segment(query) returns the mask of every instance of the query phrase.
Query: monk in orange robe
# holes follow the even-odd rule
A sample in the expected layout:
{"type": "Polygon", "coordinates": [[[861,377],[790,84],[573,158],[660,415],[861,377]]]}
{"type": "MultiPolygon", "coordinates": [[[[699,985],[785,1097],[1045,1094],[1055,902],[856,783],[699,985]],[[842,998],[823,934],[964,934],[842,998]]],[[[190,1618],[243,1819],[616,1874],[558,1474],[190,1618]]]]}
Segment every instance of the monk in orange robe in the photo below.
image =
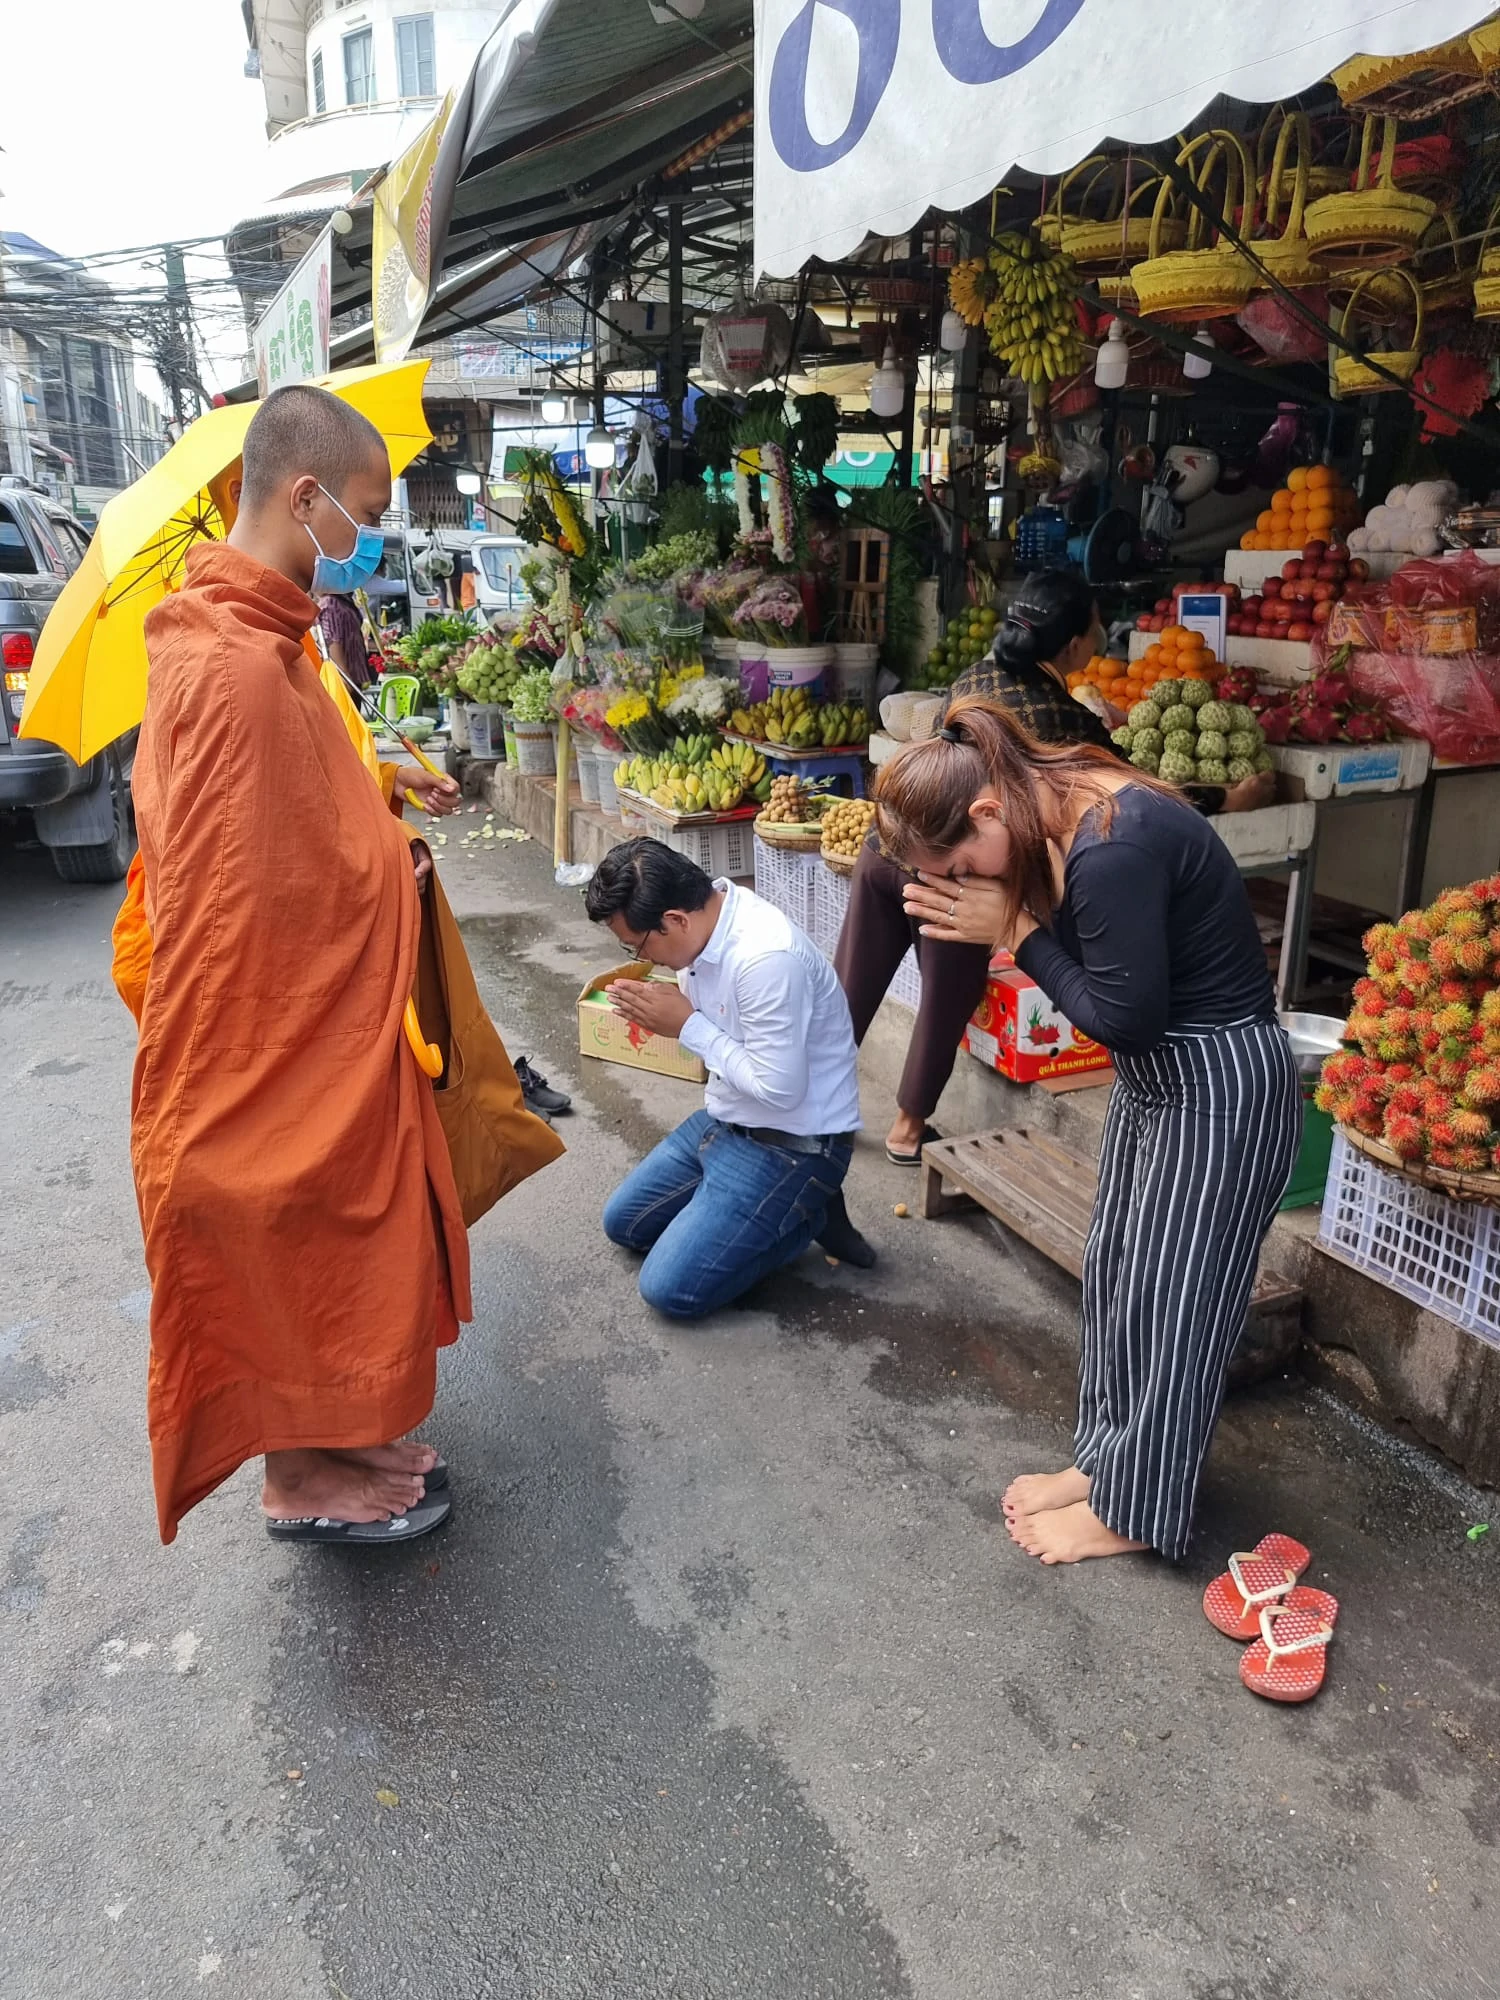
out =
{"type": "Polygon", "coordinates": [[[445,1469],[430,1446],[399,1441],[432,1411],[437,1352],[472,1314],[466,1232],[432,1089],[403,1030],[421,926],[415,863],[431,864],[384,802],[305,650],[314,582],[353,563],[390,502],[389,462],[377,431],[338,399],[302,385],[270,396],[247,430],[241,508],[227,542],[190,551],[184,587],[148,617],[149,693],[133,779],[149,947],[132,1102],[132,1155],[153,1296],[148,1408],[160,1532],[170,1543],[181,1517],[248,1459],[264,1455],[263,1513],[278,1538],[394,1542],[438,1525],[448,1512],[445,1469]]]}

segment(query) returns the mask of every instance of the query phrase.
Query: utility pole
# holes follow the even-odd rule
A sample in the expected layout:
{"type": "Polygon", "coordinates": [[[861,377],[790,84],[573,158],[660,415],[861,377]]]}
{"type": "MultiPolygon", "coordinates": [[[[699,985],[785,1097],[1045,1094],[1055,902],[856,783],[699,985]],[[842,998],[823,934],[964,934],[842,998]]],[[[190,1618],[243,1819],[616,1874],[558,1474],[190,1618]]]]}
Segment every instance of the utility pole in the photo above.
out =
{"type": "Polygon", "coordinates": [[[195,368],[191,365],[187,331],[188,315],[188,296],[183,255],[179,246],[168,244],[163,251],[167,285],[164,332],[159,345],[159,365],[168,393],[176,434],[180,437],[187,424],[187,392],[190,385],[194,389],[195,416],[200,408],[195,368]]]}
{"type": "Polygon", "coordinates": [[[669,435],[666,484],[673,487],[681,480],[685,447],[685,407],[686,397],[685,338],[683,322],[683,205],[674,201],[668,207],[668,253],[669,319],[665,385],[669,411],[669,435]]]}

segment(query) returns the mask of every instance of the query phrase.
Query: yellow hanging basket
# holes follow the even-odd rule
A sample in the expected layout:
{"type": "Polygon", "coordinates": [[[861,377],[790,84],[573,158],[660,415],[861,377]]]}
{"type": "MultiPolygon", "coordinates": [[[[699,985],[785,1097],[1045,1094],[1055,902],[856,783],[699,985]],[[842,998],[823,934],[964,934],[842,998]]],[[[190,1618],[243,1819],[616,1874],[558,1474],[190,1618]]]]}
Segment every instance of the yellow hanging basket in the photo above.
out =
{"type": "Polygon", "coordinates": [[[1473,316],[1478,320],[1500,319],[1500,245],[1491,247],[1491,238],[1500,222],[1500,201],[1492,209],[1481,241],[1478,268],[1473,287],[1473,316]]]}
{"type": "Polygon", "coordinates": [[[1326,275],[1313,258],[1303,230],[1303,220],[1309,197],[1312,143],[1310,123],[1305,113],[1282,114],[1269,173],[1264,182],[1266,236],[1251,246],[1265,269],[1254,273],[1255,289],[1270,289],[1273,281],[1289,289],[1310,288],[1323,283],[1326,275]],[[1285,226],[1279,236],[1272,234],[1281,218],[1283,199],[1287,203],[1285,226]],[[1289,157],[1295,147],[1295,166],[1289,157]]]}
{"type": "Polygon", "coordinates": [[[1377,373],[1365,358],[1340,351],[1332,365],[1332,393],[1341,398],[1395,392],[1414,378],[1422,357],[1424,310],[1422,290],[1409,271],[1404,268],[1395,271],[1367,274],[1355,288],[1338,319],[1337,331],[1346,339],[1352,338],[1363,293],[1376,284],[1405,284],[1416,311],[1410,349],[1371,352],[1370,357],[1386,374],[1377,373]],[[1387,376],[1400,378],[1393,382],[1387,376]]]}
{"type": "Polygon", "coordinates": [[[1470,32],[1468,42],[1479,74],[1488,77],[1500,70],[1500,18],[1485,23],[1470,32]]]}
{"type": "Polygon", "coordinates": [[[1407,262],[1413,255],[1439,210],[1436,201],[1396,187],[1394,180],[1397,120],[1368,116],[1364,122],[1359,163],[1352,188],[1314,202],[1304,212],[1304,230],[1313,255],[1327,273],[1364,271],[1407,262]],[[1372,166],[1373,141],[1377,123],[1383,127],[1379,177],[1374,176],[1372,166]]]}
{"type": "Polygon", "coordinates": [[[1439,46],[1399,56],[1357,55],[1333,71],[1330,79],[1345,106],[1353,106],[1406,79],[1421,74],[1450,77],[1477,77],[1482,73],[1480,53],[1474,48],[1475,35],[1464,35],[1439,46]]]}
{"type": "MultiPolygon", "coordinates": [[[[1148,205],[1164,178],[1156,169],[1133,160],[1100,155],[1084,162],[1065,177],[1059,188],[1060,248],[1082,268],[1123,269],[1149,255],[1152,220],[1148,205]],[[1065,214],[1069,189],[1086,173],[1087,178],[1078,194],[1079,214],[1065,214]]],[[[1180,248],[1186,238],[1186,226],[1173,214],[1163,224],[1161,240],[1166,249],[1180,248]]]]}
{"type": "MultiPolygon", "coordinates": [[[[1173,183],[1163,176],[1153,211],[1148,259],[1134,266],[1129,276],[1137,294],[1141,317],[1191,325],[1234,315],[1244,307],[1255,285],[1256,271],[1236,247],[1227,241],[1205,242],[1212,229],[1197,206],[1191,210],[1184,249],[1169,249],[1164,234],[1170,221],[1173,183]]],[[[1216,180],[1222,180],[1222,196],[1216,197],[1221,217],[1237,220],[1242,235],[1251,235],[1257,187],[1254,164],[1242,139],[1226,130],[1203,132],[1183,146],[1177,165],[1191,171],[1199,193],[1211,196],[1216,180]]]]}

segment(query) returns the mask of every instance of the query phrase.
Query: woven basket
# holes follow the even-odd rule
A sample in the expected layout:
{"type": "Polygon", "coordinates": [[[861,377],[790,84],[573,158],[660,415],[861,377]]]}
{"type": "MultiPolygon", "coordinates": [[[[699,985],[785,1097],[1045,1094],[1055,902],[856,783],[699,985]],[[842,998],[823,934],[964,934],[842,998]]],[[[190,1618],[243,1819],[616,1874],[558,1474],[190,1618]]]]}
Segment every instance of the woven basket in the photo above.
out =
{"type": "Polygon", "coordinates": [[[1364,122],[1359,163],[1351,189],[1313,202],[1304,213],[1304,230],[1314,258],[1328,271],[1360,272],[1410,261],[1437,213],[1437,204],[1427,197],[1395,187],[1396,119],[1368,116],[1364,122]],[[1379,176],[1372,174],[1372,149],[1377,122],[1383,127],[1379,176]]]}
{"type": "MultiPolygon", "coordinates": [[[[1256,276],[1253,266],[1228,241],[1204,245],[1204,216],[1196,207],[1188,224],[1185,249],[1166,250],[1162,232],[1169,220],[1173,183],[1164,177],[1156,199],[1147,261],[1134,265],[1130,277],[1138,298],[1140,316],[1193,326],[1238,313],[1251,295],[1256,276]]],[[[1222,173],[1223,191],[1219,212],[1225,217],[1242,216],[1242,235],[1251,234],[1255,199],[1255,169],[1244,142],[1236,134],[1218,130],[1200,134],[1183,147],[1177,164],[1190,170],[1200,193],[1210,196],[1216,176],[1222,173]]]]}
{"type": "Polygon", "coordinates": [[[1468,37],[1469,45],[1480,74],[1488,77],[1500,69],[1500,20],[1492,20],[1471,31],[1468,37]]]}
{"type": "Polygon", "coordinates": [[[842,854],[822,850],[822,860],[830,871],[847,879],[853,875],[858,864],[858,857],[849,857],[842,854]]]}
{"type": "MultiPolygon", "coordinates": [[[[1304,113],[1282,114],[1269,173],[1265,176],[1264,189],[1266,237],[1253,243],[1254,252],[1266,271],[1254,273],[1255,289],[1271,289],[1272,280],[1289,289],[1318,287],[1324,280],[1324,274],[1313,258],[1302,225],[1309,198],[1312,142],[1310,122],[1304,113]],[[1285,227],[1279,237],[1270,234],[1279,224],[1284,196],[1287,203],[1285,227]],[[1295,147],[1295,166],[1289,157],[1295,147]]],[[[1262,141],[1274,122],[1268,121],[1262,141]]]]}
{"type": "Polygon", "coordinates": [[[1476,36],[1466,35],[1436,47],[1399,56],[1357,55],[1331,73],[1330,79],[1345,106],[1352,106],[1412,76],[1427,73],[1457,77],[1476,77],[1482,73],[1481,57],[1473,45],[1476,36]]]}
{"type": "Polygon", "coordinates": [[[1491,246],[1491,239],[1500,221],[1500,201],[1491,210],[1481,242],[1477,273],[1473,285],[1473,316],[1478,320],[1500,319],[1500,245],[1491,246]]]}
{"type": "MultiPolygon", "coordinates": [[[[1153,196],[1164,176],[1154,169],[1143,170],[1131,186],[1131,161],[1098,154],[1080,164],[1060,182],[1058,197],[1059,248],[1083,270],[1095,267],[1116,271],[1150,255],[1152,217],[1143,200],[1153,196]],[[1089,175],[1079,194],[1080,213],[1075,216],[1064,212],[1069,188],[1084,174],[1089,175]],[[1097,191],[1104,182],[1106,215],[1095,217],[1088,210],[1098,204],[1097,191]]],[[[1175,213],[1165,221],[1159,240],[1166,251],[1182,247],[1186,239],[1186,226],[1175,213]]]]}
{"type": "Polygon", "coordinates": [[[1423,1186],[1462,1199],[1500,1207],[1500,1174],[1460,1172],[1405,1160],[1384,1142],[1370,1137],[1347,1125],[1340,1125],[1338,1129],[1348,1143],[1381,1165],[1423,1186]]]}
{"type": "Polygon", "coordinates": [[[822,836],[821,827],[817,818],[806,822],[781,822],[767,821],[762,813],[755,818],[753,825],[756,836],[770,846],[786,851],[815,852],[821,850],[822,836]]]}
{"type": "MultiPolygon", "coordinates": [[[[1388,274],[1405,281],[1416,310],[1412,346],[1407,349],[1371,352],[1371,358],[1384,370],[1400,379],[1398,383],[1389,380],[1357,356],[1340,352],[1331,363],[1331,386],[1335,396],[1345,398],[1369,394],[1392,393],[1413,379],[1421,360],[1424,311],[1421,288],[1405,269],[1388,274]]],[[[1364,293],[1382,274],[1371,272],[1356,286],[1338,319],[1337,331],[1347,338],[1351,336],[1364,293]]]]}
{"type": "Polygon", "coordinates": [[[1391,393],[1412,380],[1421,361],[1424,308],[1421,287],[1405,268],[1383,274],[1371,272],[1356,286],[1339,318],[1337,331],[1348,338],[1352,332],[1364,292],[1381,279],[1404,281],[1415,307],[1415,325],[1410,349],[1371,353],[1382,369],[1399,378],[1399,383],[1388,380],[1355,355],[1340,352],[1332,363],[1332,393],[1341,398],[1370,394],[1391,393]]]}

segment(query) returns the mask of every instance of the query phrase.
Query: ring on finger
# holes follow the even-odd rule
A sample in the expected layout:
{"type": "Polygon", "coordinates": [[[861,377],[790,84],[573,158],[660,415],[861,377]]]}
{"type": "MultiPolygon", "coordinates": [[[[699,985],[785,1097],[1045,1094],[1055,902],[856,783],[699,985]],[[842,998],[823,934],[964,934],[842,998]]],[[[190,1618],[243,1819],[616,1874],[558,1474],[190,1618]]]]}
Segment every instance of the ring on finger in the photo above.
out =
{"type": "Polygon", "coordinates": [[[952,900],[951,899],[948,914],[950,922],[956,915],[958,904],[956,898],[952,900]]]}

